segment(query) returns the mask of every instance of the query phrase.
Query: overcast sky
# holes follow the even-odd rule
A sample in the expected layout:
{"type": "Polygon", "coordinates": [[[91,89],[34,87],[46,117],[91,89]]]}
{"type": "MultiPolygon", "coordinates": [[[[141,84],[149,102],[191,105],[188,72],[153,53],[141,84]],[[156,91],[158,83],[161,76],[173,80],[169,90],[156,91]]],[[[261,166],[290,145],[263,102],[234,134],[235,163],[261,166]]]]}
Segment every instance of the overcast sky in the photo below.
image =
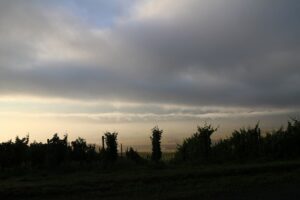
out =
{"type": "Polygon", "coordinates": [[[260,121],[269,129],[283,125],[289,117],[297,117],[300,109],[300,0],[114,0],[64,0],[43,1],[33,0],[0,0],[0,139],[7,139],[16,135],[24,135],[28,132],[38,140],[43,140],[54,132],[69,132],[73,137],[80,135],[92,142],[96,141],[105,130],[118,130],[124,141],[145,137],[148,142],[149,131],[156,123],[168,132],[171,142],[190,134],[195,130],[196,125],[208,121],[221,126],[224,133],[228,130],[260,121]]]}

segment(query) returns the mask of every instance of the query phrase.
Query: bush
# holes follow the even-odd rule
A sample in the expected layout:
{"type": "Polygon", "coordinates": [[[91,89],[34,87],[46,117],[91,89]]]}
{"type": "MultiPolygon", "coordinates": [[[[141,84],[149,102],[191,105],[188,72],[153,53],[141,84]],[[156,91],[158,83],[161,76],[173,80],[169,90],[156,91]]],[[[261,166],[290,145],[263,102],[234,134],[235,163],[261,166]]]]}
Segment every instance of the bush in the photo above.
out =
{"type": "Polygon", "coordinates": [[[87,154],[87,145],[85,140],[79,137],[79,138],[74,141],[71,142],[72,151],[71,152],[71,156],[72,160],[81,162],[85,161],[87,157],[86,152],[87,154]]]}
{"type": "Polygon", "coordinates": [[[110,161],[115,161],[118,157],[118,153],[117,146],[118,148],[117,137],[118,133],[116,132],[110,133],[112,132],[107,132],[104,134],[105,138],[106,145],[105,154],[105,160],[110,161]]]}
{"type": "Polygon", "coordinates": [[[206,162],[210,160],[211,152],[211,141],[210,137],[217,129],[218,128],[214,128],[210,125],[206,125],[206,124],[202,127],[197,126],[199,127],[198,128],[197,132],[193,134],[190,138],[187,138],[184,140],[182,145],[178,145],[177,150],[175,154],[175,160],[178,161],[202,162],[206,162]]]}
{"type": "Polygon", "coordinates": [[[15,167],[19,167],[28,162],[28,152],[29,146],[28,148],[29,137],[27,136],[23,138],[16,137],[15,142],[10,141],[1,143],[0,146],[0,165],[2,168],[15,167]]]}
{"type": "Polygon", "coordinates": [[[152,136],[150,138],[152,142],[152,151],[151,160],[157,162],[161,159],[162,155],[161,148],[161,139],[163,131],[164,130],[160,130],[157,126],[152,129],[152,136]]]}
{"type": "Polygon", "coordinates": [[[35,142],[30,144],[29,151],[30,162],[33,167],[40,167],[44,165],[45,164],[45,160],[47,152],[47,144],[39,143],[35,142]]]}
{"type": "Polygon", "coordinates": [[[144,161],[144,159],[139,155],[137,151],[136,151],[131,147],[128,149],[127,149],[125,154],[127,159],[130,160],[134,161],[136,163],[143,163],[144,161]]]}
{"type": "Polygon", "coordinates": [[[47,140],[47,154],[46,161],[48,166],[57,166],[61,164],[62,162],[66,161],[68,153],[67,135],[65,135],[63,139],[60,139],[58,135],[57,134],[53,134],[55,135],[50,139],[47,140]]]}

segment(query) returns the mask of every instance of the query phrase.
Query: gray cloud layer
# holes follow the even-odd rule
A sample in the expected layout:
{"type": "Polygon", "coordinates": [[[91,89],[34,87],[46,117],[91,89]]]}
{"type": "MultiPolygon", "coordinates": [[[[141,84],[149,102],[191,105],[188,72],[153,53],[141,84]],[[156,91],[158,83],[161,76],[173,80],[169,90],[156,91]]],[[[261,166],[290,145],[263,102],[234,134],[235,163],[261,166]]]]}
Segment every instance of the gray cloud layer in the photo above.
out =
{"type": "Polygon", "coordinates": [[[134,102],[149,102],[167,104],[202,105],[210,106],[285,107],[300,105],[300,38],[299,14],[300,4],[297,0],[255,0],[247,2],[243,0],[230,0],[226,1],[214,0],[189,0],[185,1],[155,0],[151,2],[144,1],[127,17],[119,18],[109,27],[103,28],[87,24],[75,12],[58,9],[58,4],[46,9],[42,4],[35,1],[1,1],[0,6],[0,95],[28,95],[57,97],[87,100],[101,99],[134,102]]]}

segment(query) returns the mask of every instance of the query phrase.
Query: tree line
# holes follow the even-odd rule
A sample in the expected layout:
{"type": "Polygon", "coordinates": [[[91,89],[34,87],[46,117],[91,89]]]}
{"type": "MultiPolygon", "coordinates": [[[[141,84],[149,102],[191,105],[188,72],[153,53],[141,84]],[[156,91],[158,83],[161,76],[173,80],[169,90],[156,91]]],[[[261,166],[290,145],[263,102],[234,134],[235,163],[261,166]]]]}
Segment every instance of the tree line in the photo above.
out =
{"type": "Polygon", "coordinates": [[[213,145],[210,136],[218,130],[210,125],[205,125],[202,127],[198,127],[197,132],[190,137],[185,139],[181,145],[179,145],[175,154],[175,161],[180,162],[205,163],[213,163],[236,162],[242,163],[252,161],[263,161],[278,160],[295,159],[300,158],[300,121],[296,119],[291,119],[288,123],[285,129],[282,127],[276,130],[263,134],[258,123],[253,127],[239,129],[241,130],[236,130],[227,138],[220,140],[213,145]]]}
{"type": "MultiPolygon", "coordinates": [[[[300,121],[293,119],[288,122],[286,129],[282,127],[276,130],[263,134],[257,122],[256,127],[243,128],[236,130],[228,137],[212,144],[211,136],[218,130],[211,125],[198,126],[196,132],[184,140],[182,144],[178,145],[174,157],[170,162],[177,163],[190,163],[194,164],[198,163],[203,164],[213,163],[240,162],[294,159],[300,158],[300,121]]],[[[102,147],[98,148],[95,145],[87,144],[86,140],[80,137],[73,141],[69,142],[67,134],[61,138],[55,133],[52,138],[48,139],[46,143],[36,142],[29,144],[29,136],[22,138],[16,137],[14,141],[9,141],[0,143],[0,169],[16,167],[47,168],[57,167],[65,163],[76,163],[82,165],[98,163],[103,164],[110,164],[114,163],[118,160],[125,160],[133,162],[137,164],[145,164],[151,162],[157,163],[161,161],[162,155],[161,142],[163,131],[156,126],[152,129],[152,133],[150,138],[152,146],[152,152],[150,160],[145,159],[135,150],[131,147],[127,148],[123,156],[122,149],[120,154],[118,148],[117,132],[106,132],[102,137],[102,147]]]]}

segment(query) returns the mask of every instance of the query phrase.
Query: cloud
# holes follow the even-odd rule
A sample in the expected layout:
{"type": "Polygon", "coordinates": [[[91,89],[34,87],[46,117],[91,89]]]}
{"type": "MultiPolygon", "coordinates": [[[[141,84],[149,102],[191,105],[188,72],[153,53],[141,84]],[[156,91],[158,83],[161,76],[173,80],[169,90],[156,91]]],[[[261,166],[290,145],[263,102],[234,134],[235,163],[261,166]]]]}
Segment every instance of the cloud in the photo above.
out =
{"type": "Polygon", "coordinates": [[[299,3],[293,0],[285,1],[262,1],[256,0],[249,2],[238,0],[221,1],[217,0],[189,0],[185,1],[153,0],[140,3],[128,1],[131,6],[126,12],[124,7],[115,9],[114,5],[120,5],[120,1],[113,1],[104,6],[107,12],[103,21],[101,14],[97,15],[95,11],[103,5],[91,1],[81,6],[82,2],[74,1],[64,4],[56,1],[47,8],[36,1],[1,1],[0,10],[0,95],[27,95],[56,98],[77,99],[83,101],[93,101],[98,100],[143,103],[171,104],[193,106],[220,106],[257,108],[266,107],[299,107],[300,94],[299,41],[300,29],[298,25],[299,13],[299,3]]]}

